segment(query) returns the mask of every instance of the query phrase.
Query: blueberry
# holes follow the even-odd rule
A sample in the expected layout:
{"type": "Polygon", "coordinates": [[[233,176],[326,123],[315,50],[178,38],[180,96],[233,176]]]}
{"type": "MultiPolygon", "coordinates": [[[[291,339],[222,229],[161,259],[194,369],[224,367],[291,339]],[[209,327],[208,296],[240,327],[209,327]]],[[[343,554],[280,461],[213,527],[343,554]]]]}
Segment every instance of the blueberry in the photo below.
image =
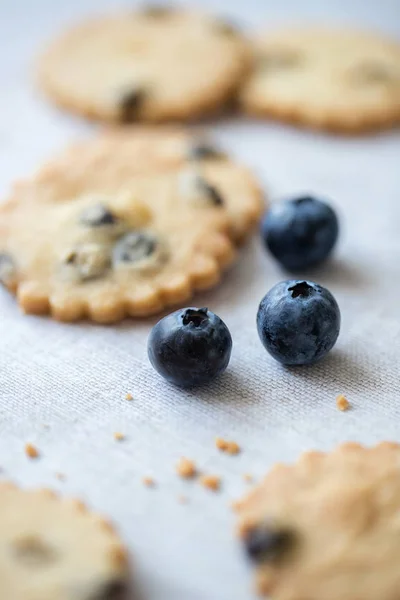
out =
{"type": "Polygon", "coordinates": [[[310,281],[291,280],[278,283],[267,293],[260,303],[257,316],[257,327],[260,338],[267,351],[278,361],[286,365],[300,365],[311,364],[325,356],[333,347],[339,334],[340,326],[340,312],[337,302],[331,293],[321,286],[310,281]]]}
{"type": "Polygon", "coordinates": [[[198,141],[190,145],[187,151],[187,155],[189,160],[220,160],[226,158],[226,154],[211,144],[206,141],[198,141]]]}
{"type": "Polygon", "coordinates": [[[10,283],[14,279],[16,275],[16,267],[14,259],[12,258],[10,254],[0,251],[0,283],[6,285],[10,283]]]}
{"type": "Polygon", "coordinates": [[[87,207],[80,215],[80,220],[81,224],[90,227],[99,227],[105,225],[112,225],[116,223],[116,218],[114,215],[107,207],[100,203],[87,207]]]}
{"type": "Polygon", "coordinates": [[[134,263],[150,256],[156,251],[157,245],[157,240],[151,233],[139,230],[137,231],[129,232],[120,239],[115,246],[113,252],[113,258],[114,264],[123,263],[134,263]]]}
{"type": "Polygon", "coordinates": [[[247,554],[252,561],[259,562],[270,560],[274,560],[281,557],[292,545],[294,540],[294,536],[292,531],[288,529],[279,529],[265,524],[261,524],[251,529],[247,533],[244,541],[247,554]]]}
{"type": "Polygon", "coordinates": [[[232,346],[232,338],[226,325],[219,317],[206,308],[185,308],[176,311],[160,320],[153,328],[150,334],[148,342],[148,355],[151,363],[157,372],[170,382],[181,387],[190,387],[206,383],[227,369],[230,358],[232,346]]]}
{"type": "Polygon", "coordinates": [[[138,114],[142,108],[145,100],[147,99],[148,93],[144,88],[138,85],[133,84],[121,92],[118,98],[120,117],[120,121],[126,123],[136,120],[138,114]]]}
{"type": "Polygon", "coordinates": [[[274,205],[266,214],[262,223],[262,235],[265,245],[276,259],[289,271],[297,271],[311,267],[321,263],[329,256],[337,240],[339,229],[338,219],[332,208],[327,204],[310,196],[306,196],[296,199],[288,200],[274,205]]]}

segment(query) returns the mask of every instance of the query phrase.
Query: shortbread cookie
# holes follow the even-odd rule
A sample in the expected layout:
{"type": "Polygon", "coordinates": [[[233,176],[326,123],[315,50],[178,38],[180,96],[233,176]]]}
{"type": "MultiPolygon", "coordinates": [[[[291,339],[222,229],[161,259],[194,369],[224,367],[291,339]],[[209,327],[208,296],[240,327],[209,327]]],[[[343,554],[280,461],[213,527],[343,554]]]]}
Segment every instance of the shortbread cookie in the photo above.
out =
{"type": "MultiPolygon", "coordinates": [[[[129,172],[142,173],[160,173],[166,171],[181,170],[181,184],[192,196],[199,176],[216,183],[221,182],[221,188],[217,186],[223,196],[223,204],[227,211],[230,221],[230,233],[236,242],[242,242],[258,223],[265,208],[265,202],[259,186],[252,174],[245,168],[233,162],[223,150],[217,146],[206,133],[199,131],[191,131],[175,126],[136,126],[112,129],[92,140],[73,144],[57,161],[57,169],[69,171],[71,163],[75,164],[79,155],[78,171],[96,171],[97,181],[123,177],[129,172]]],[[[55,167],[54,161],[51,168],[55,167]]]]}
{"type": "Polygon", "coordinates": [[[226,198],[241,200],[241,171],[210,169],[198,176],[184,169],[142,175],[131,172],[128,157],[120,163],[113,162],[111,153],[109,163],[91,168],[80,154],[67,164],[61,162],[50,165],[31,180],[16,186],[11,198],[0,207],[0,280],[17,295],[20,306],[27,313],[50,314],[57,319],[71,321],[86,317],[99,322],[113,322],[128,316],[144,316],[159,312],[164,307],[187,301],[195,290],[208,288],[219,282],[221,271],[231,263],[235,252],[229,236],[230,221],[225,206],[226,198]]]}
{"type": "Polygon", "coordinates": [[[277,465],[257,488],[237,506],[240,518],[240,532],[250,558],[258,564],[258,588],[261,595],[268,595],[274,600],[398,600],[400,589],[399,553],[400,549],[400,445],[387,442],[370,449],[354,443],[344,444],[331,453],[308,452],[293,466],[277,465]]]}
{"type": "Polygon", "coordinates": [[[83,115],[101,120],[125,122],[134,120],[157,121],[172,119],[186,120],[220,109],[232,97],[249,68],[250,54],[247,44],[236,30],[220,19],[192,11],[162,7],[148,7],[134,12],[90,20],[68,31],[52,44],[40,61],[39,70],[41,85],[51,98],[62,106],[83,115]]]}
{"type": "Polygon", "coordinates": [[[273,33],[266,32],[255,40],[255,64],[253,72],[244,86],[241,95],[242,103],[248,113],[263,116],[268,116],[313,127],[348,132],[391,126],[400,121],[400,45],[374,34],[354,31],[321,29],[294,29],[273,33]]]}
{"type": "Polygon", "coordinates": [[[89,512],[81,502],[61,499],[48,490],[32,491],[23,491],[10,484],[0,482],[0,598],[7,600],[123,600],[127,597],[128,579],[127,551],[108,521],[95,514],[89,512]]]}

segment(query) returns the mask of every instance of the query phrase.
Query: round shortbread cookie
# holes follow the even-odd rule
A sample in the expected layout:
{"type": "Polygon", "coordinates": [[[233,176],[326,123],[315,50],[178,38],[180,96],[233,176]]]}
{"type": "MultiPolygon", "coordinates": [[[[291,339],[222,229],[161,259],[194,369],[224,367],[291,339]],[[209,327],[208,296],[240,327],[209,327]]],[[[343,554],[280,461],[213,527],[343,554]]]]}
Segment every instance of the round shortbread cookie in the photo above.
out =
{"type": "Polygon", "coordinates": [[[128,562],[126,549],[108,521],[98,515],[89,512],[81,502],[59,498],[50,490],[23,491],[9,483],[0,483],[0,598],[10,600],[122,600],[127,597],[128,585],[128,562]]]}
{"type": "Polygon", "coordinates": [[[66,108],[83,115],[101,120],[125,122],[134,120],[155,121],[191,119],[215,111],[231,99],[248,70],[250,53],[247,44],[233,27],[222,20],[196,12],[164,7],[148,7],[130,13],[94,19],[77,26],[64,34],[49,47],[39,63],[39,76],[42,87],[55,102],[66,108]]]}
{"type": "Polygon", "coordinates": [[[303,455],[293,466],[278,464],[260,485],[236,506],[240,519],[240,532],[250,558],[258,564],[258,589],[261,595],[269,596],[274,600],[368,600],[398,600],[400,587],[399,553],[400,547],[400,444],[385,442],[371,449],[365,448],[355,443],[344,444],[331,453],[310,452],[303,455]]]}
{"type": "MultiPolygon", "coordinates": [[[[76,162],[76,156],[79,156],[79,169],[96,170],[98,178],[119,177],[121,173],[158,173],[179,169],[188,174],[181,177],[189,180],[197,175],[213,178],[213,173],[218,173],[218,177],[224,180],[224,207],[227,211],[230,223],[229,232],[236,243],[242,242],[258,223],[265,208],[265,200],[258,184],[248,169],[232,161],[224,150],[218,147],[208,134],[200,129],[189,131],[183,127],[165,126],[136,125],[128,127],[111,129],[92,140],[87,140],[71,145],[58,161],[59,170],[68,169],[71,162],[76,162]]],[[[53,161],[52,168],[56,165],[53,161]]]]}
{"type": "Polygon", "coordinates": [[[400,45],[374,34],[354,31],[304,28],[271,33],[267,32],[254,40],[255,59],[254,68],[241,93],[241,102],[246,111],[251,114],[271,117],[307,126],[336,131],[353,132],[393,126],[400,121],[400,45]]]}
{"type": "Polygon", "coordinates": [[[258,215],[261,206],[260,193],[255,181],[248,170],[225,159],[178,161],[174,168],[135,169],[134,154],[128,136],[126,145],[112,135],[97,146],[93,141],[76,147],[48,164],[33,178],[15,185],[12,195],[0,208],[0,281],[16,295],[24,313],[50,314],[57,319],[71,321],[86,318],[99,322],[113,322],[128,316],[146,316],[158,312],[168,306],[187,301],[195,290],[209,288],[219,281],[222,270],[233,262],[235,251],[231,238],[233,234],[245,234],[258,215]]]}

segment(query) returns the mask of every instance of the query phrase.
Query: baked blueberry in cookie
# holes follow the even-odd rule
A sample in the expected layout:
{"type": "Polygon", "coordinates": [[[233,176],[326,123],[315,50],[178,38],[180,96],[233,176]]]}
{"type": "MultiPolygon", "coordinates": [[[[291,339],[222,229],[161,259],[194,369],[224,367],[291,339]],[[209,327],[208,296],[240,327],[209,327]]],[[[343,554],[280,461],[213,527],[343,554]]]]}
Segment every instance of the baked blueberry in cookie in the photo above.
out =
{"type": "Polygon", "coordinates": [[[191,144],[188,150],[188,160],[217,160],[226,158],[226,154],[210,143],[206,142],[199,141],[199,142],[191,144]]]}
{"type": "Polygon", "coordinates": [[[16,272],[16,268],[15,263],[13,259],[10,255],[6,253],[0,252],[0,283],[5,284],[3,285],[8,285],[15,276],[16,272]]]}
{"type": "Polygon", "coordinates": [[[313,282],[297,280],[290,280],[278,283],[267,293],[260,303],[257,315],[257,327],[260,339],[267,351],[279,362],[286,365],[302,365],[311,364],[324,357],[334,346],[338,337],[340,328],[340,312],[338,304],[332,294],[325,288],[313,282]]]}
{"type": "Polygon", "coordinates": [[[256,562],[260,562],[268,560],[276,560],[290,549],[293,544],[294,538],[293,532],[288,529],[278,528],[265,523],[252,528],[245,535],[244,541],[247,554],[252,561],[256,562]]]}
{"type": "Polygon", "coordinates": [[[63,265],[68,269],[68,275],[73,279],[80,281],[86,281],[103,277],[109,269],[111,265],[111,261],[110,254],[106,246],[100,244],[87,242],[80,245],[65,254],[63,261],[63,265]]]}
{"type": "Polygon", "coordinates": [[[138,113],[143,105],[145,99],[148,93],[141,86],[132,85],[132,87],[122,92],[118,101],[119,103],[120,122],[128,122],[136,120],[138,113]]]}
{"type": "Polygon", "coordinates": [[[123,263],[135,263],[149,257],[155,252],[157,245],[157,240],[152,234],[142,231],[134,231],[128,233],[119,240],[115,246],[113,252],[113,258],[114,264],[123,263]]]}
{"type": "Polygon", "coordinates": [[[205,308],[185,308],[174,312],[160,320],[151,331],[148,342],[148,354],[150,362],[157,372],[171,383],[183,387],[191,387],[207,383],[227,369],[230,358],[232,346],[232,338],[226,325],[217,315],[205,308]]]}
{"type": "Polygon", "coordinates": [[[115,216],[110,209],[109,209],[104,205],[99,203],[89,207],[82,212],[80,216],[80,222],[84,225],[90,227],[97,227],[105,225],[111,225],[115,224],[117,220],[115,216]]]}
{"type": "Polygon", "coordinates": [[[224,202],[222,196],[215,186],[211,184],[200,174],[195,170],[190,169],[188,170],[184,170],[180,175],[180,193],[191,202],[201,204],[206,203],[215,206],[223,206],[224,202]]]}

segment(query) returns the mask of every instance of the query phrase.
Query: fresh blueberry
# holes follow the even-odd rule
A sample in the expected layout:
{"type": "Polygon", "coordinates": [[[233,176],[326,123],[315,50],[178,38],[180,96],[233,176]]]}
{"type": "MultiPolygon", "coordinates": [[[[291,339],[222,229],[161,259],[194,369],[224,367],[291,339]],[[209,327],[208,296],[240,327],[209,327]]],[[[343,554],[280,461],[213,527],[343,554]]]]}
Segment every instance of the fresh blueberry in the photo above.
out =
{"type": "Polygon", "coordinates": [[[272,206],[263,219],[261,231],[265,245],[276,259],[289,271],[297,271],[311,267],[321,263],[329,256],[337,240],[339,229],[338,219],[333,209],[326,203],[309,196],[285,201],[272,206]]]}
{"type": "Polygon", "coordinates": [[[260,303],[257,316],[257,327],[260,338],[267,351],[278,361],[286,365],[300,365],[311,364],[325,356],[333,347],[338,337],[340,328],[340,310],[334,297],[327,289],[310,281],[290,280],[278,283],[267,293],[260,303]]]}
{"type": "Polygon", "coordinates": [[[183,387],[190,387],[206,383],[224,371],[227,367],[230,359],[232,344],[232,338],[226,325],[219,317],[206,308],[185,308],[174,312],[160,320],[151,331],[148,342],[148,355],[151,363],[157,372],[173,384],[183,387]]]}

